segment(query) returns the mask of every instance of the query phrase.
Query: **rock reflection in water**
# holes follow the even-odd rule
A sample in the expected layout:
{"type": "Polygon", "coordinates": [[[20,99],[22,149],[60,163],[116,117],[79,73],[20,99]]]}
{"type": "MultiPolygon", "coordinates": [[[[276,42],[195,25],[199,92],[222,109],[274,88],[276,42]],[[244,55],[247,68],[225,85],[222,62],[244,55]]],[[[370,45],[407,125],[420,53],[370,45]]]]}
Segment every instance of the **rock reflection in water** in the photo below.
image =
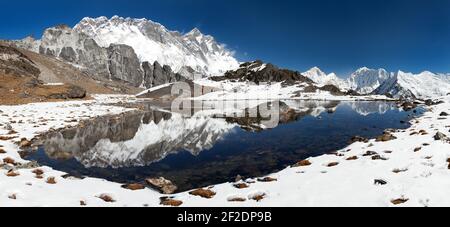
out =
{"type": "Polygon", "coordinates": [[[258,103],[246,109],[234,102],[235,109],[229,113],[229,108],[214,110],[212,103],[203,103],[204,110],[196,109],[193,116],[188,116],[178,113],[150,109],[154,105],[147,106],[146,110],[128,113],[113,117],[101,117],[92,121],[82,123],[79,127],[51,133],[44,140],[43,147],[37,152],[26,157],[70,174],[102,178],[122,183],[143,182],[148,177],[162,177],[169,179],[177,185],[180,191],[221,183],[232,180],[238,175],[246,177],[257,177],[278,171],[299,160],[313,156],[321,155],[345,147],[350,138],[356,135],[371,137],[379,135],[387,128],[405,128],[409,126],[399,122],[407,121],[412,112],[399,111],[394,103],[374,102],[355,103],[296,101],[290,100],[277,103],[280,107],[278,114],[280,118],[278,127],[268,130],[264,123],[265,119],[259,116],[253,117],[248,116],[248,112],[253,112],[268,103],[258,103]],[[227,112],[226,116],[219,114],[227,112]]]}

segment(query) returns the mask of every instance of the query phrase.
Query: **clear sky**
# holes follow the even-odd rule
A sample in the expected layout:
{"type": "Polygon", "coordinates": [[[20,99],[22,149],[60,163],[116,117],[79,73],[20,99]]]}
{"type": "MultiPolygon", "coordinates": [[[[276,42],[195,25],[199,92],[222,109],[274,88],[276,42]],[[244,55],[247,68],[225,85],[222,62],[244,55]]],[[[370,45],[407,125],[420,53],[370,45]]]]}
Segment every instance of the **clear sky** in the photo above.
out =
{"type": "Polygon", "coordinates": [[[63,23],[73,26],[84,17],[110,16],[117,15],[125,17],[147,18],[161,23],[170,29],[186,32],[197,26],[204,33],[213,35],[219,41],[236,51],[236,57],[241,61],[259,59],[273,63],[282,67],[303,71],[314,66],[318,66],[327,72],[333,71],[343,75],[362,66],[375,68],[382,67],[392,71],[401,70],[416,72],[427,70],[438,72],[450,72],[450,0],[269,0],[73,0],[42,0],[38,1],[27,0],[23,1],[2,1],[0,19],[0,38],[17,39],[31,34],[40,37],[44,28],[63,23]]]}

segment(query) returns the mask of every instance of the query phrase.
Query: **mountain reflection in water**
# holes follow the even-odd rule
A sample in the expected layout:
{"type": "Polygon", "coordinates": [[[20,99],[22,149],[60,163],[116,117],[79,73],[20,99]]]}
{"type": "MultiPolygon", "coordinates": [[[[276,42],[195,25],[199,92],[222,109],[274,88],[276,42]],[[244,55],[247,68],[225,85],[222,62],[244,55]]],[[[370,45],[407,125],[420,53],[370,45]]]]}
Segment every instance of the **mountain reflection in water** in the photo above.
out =
{"type": "Polygon", "coordinates": [[[357,102],[351,103],[300,101],[287,100],[278,103],[280,108],[278,126],[272,129],[267,129],[259,115],[250,117],[248,113],[267,103],[262,103],[251,108],[242,108],[237,105],[232,115],[223,116],[224,109],[214,110],[212,103],[203,103],[205,109],[192,111],[195,115],[189,116],[160,109],[156,110],[153,105],[147,104],[145,110],[121,114],[113,117],[109,116],[101,117],[91,121],[82,123],[77,127],[50,133],[44,138],[42,147],[35,153],[28,154],[26,158],[68,173],[77,176],[88,176],[101,178],[122,183],[142,182],[149,177],[164,177],[173,181],[181,191],[229,181],[238,175],[246,177],[257,177],[278,171],[302,159],[327,153],[343,148],[353,135],[372,137],[381,134],[385,128],[405,128],[409,125],[400,122],[408,120],[414,113],[399,111],[394,103],[378,102],[357,102]]]}

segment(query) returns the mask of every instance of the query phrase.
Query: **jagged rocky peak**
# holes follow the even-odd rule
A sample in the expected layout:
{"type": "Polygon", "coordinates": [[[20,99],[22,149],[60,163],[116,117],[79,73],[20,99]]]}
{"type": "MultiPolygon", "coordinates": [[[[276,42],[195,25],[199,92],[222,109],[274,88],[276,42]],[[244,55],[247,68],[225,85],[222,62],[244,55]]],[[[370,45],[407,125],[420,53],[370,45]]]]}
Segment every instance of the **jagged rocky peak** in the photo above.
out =
{"type": "Polygon", "coordinates": [[[175,72],[179,72],[184,66],[188,66],[200,73],[207,75],[221,75],[228,70],[238,68],[238,61],[233,57],[234,53],[226,48],[225,45],[220,44],[211,36],[202,34],[199,29],[194,29],[190,32],[184,35],[178,32],[171,31],[160,24],[146,19],[142,19],[124,18],[115,16],[109,19],[105,17],[93,18],[85,18],[73,28],[75,31],[86,34],[97,42],[101,47],[106,47],[113,43],[129,45],[134,48],[141,62],[153,62],[157,61],[164,65],[169,65],[175,72]]]}
{"type": "Polygon", "coordinates": [[[296,83],[308,83],[312,84],[314,82],[312,80],[302,75],[298,72],[285,69],[281,69],[271,64],[267,63],[257,60],[258,61],[249,62],[241,64],[237,70],[232,70],[227,72],[224,76],[211,78],[216,81],[230,80],[241,81],[245,82],[246,81],[252,82],[257,84],[269,82],[282,82],[286,85],[292,85],[296,83]]]}
{"type": "Polygon", "coordinates": [[[391,78],[391,74],[389,73],[384,69],[370,69],[366,67],[364,67],[359,69],[349,77],[350,88],[362,94],[370,94],[388,79],[391,78]]]}

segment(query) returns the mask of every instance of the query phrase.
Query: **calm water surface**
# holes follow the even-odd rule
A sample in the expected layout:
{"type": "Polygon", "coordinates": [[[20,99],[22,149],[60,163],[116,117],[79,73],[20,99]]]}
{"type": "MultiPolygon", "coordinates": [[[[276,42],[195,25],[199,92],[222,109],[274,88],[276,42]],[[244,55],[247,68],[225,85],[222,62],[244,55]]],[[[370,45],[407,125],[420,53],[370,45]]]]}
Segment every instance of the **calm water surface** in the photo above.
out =
{"type": "Polygon", "coordinates": [[[277,128],[262,130],[258,125],[258,121],[245,118],[220,118],[197,114],[192,117],[187,117],[180,114],[155,109],[150,104],[146,111],[124,114],[119,116],[98,118],[79,127],[49,134],[38,151],[24,156],[30,160],[35,160],[42,164],[75,176],[87,176],[100,178],[122,183],[142,182],[149,177],[164,177],[175,183],[181,191],[231,181],[238,175],[245,177],[258,177],[279,171],[300,160],[313,156],[318,156],[344,148],[353,136],[375,137],[388,128],[404,129],[410,127],[406,122],[414,116],[421,114],[422,110],[407,112],[398,109],[394,103],[378,102],[325,102],[285,101],[296,109],[296,113],[281,121],[277,128]]]}

